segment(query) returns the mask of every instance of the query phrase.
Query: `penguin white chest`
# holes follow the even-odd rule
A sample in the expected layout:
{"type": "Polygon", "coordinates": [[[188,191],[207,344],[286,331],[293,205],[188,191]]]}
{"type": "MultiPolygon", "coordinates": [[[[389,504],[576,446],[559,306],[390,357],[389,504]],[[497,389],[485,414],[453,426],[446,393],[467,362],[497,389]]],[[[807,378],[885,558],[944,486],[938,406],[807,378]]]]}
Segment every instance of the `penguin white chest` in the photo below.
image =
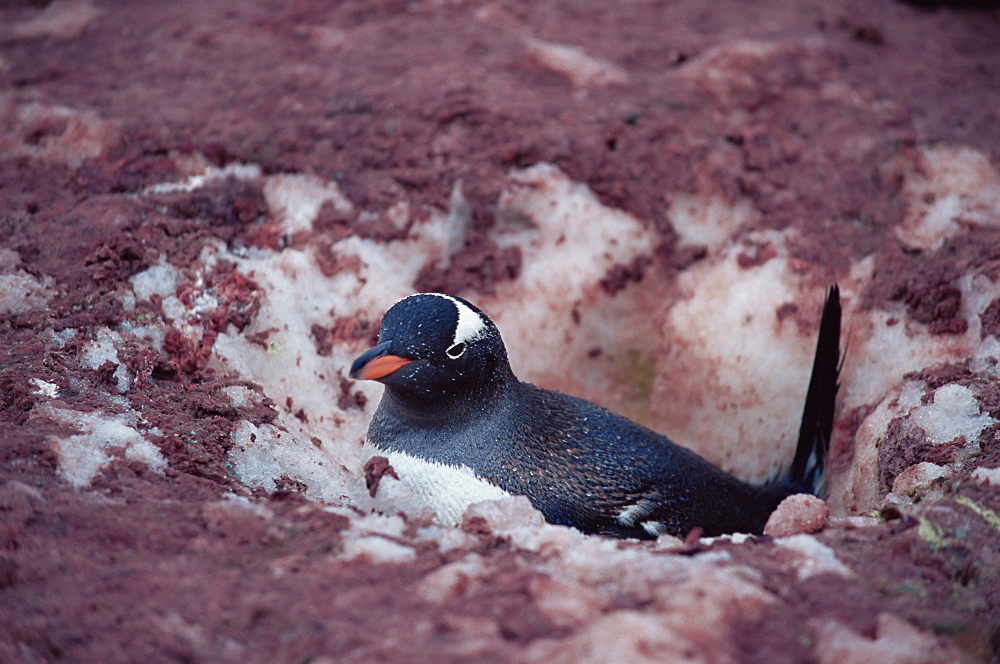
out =
{"type": "Polygon", "coordinates": [[[452,466],[428,460],[398,451],[381,450],[366,444],[366,452],[387,458],[400,479],[435,510],[439,521],[445,525],[458,525],[467,507],[472,504],[512,496],[507,491],[477,475],[472,469],[466,466],[452,466]]]}

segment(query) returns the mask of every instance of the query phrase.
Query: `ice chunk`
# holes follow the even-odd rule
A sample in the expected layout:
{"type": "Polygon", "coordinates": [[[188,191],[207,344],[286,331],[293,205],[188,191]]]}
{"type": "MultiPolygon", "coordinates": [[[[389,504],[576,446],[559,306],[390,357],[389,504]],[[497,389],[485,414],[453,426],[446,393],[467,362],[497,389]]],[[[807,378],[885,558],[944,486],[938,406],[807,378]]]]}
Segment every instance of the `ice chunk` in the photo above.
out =
{"type": "Polygon", "coordinates": [[[870,639],[855,632],[841,623],[830,620],[823,621],[818,627],[818,640],[814,649],[814,654],[820,664],[868,664],[875,661],[881,664],[932,664],[938,662],[957,662],[965,661],[959,651],[945,642],[936,638],[933,634],[925,633],[899,618],[883,612],[877,619],[876,638],[870,639]]]}
{"type": "Polygon", "coordinates": [[[232,405],[237,408],[247,408],[259,401],[259,396],[247,387],[238,385],[222,387],[220,391],[228,397],[232,405]]]}
{"type": "Polygon", "coordinates": [[[174,294],[182,279],[182,275],[178,269],[169,263],[161,262],[160,264],[152,266],[145,270],[134,275],[130,279],[137,300],[149,300],[154,293],[163,298],[174,294]]]}
{"type": "Polygon", "coordinates": [[[75,328],[66,328],[57,332],[50,328],[48,328],[41,333],[42,338],[61,347],[65,346],[71,339],[75,338],[78,332],[75,328]]]}
{"type": "Polygon", "coordinates": [[[981,467],[974,470],[971,475],[971,479],[976,482],[984,483],[993,486],[1000,486],[1000,468],[989,468],[981,467]]]}
{"type": "Polygon", "coordinates": [[[301,174],[283,174],[268,178],[264,186],[264,194],[270,209],[281,221],[285,232],[291,233],[310,230],[323,204],[330,201],[340,213],[347,215],[353,213],[353,205],[343,195],[335,182],[322,180],[316,176],[301,174]]]}
{"type": "Polygon", "coordinates": [[[896,166],[904,175],[904,197],[908,202],[908,210],[903,222],[895,228],[896,235],[908,245],[923,249],[935,249],[971,223],[995,226],[1000,218],[1000,174],[993,168],[987,155],[970,147],[939,145],[903,152],[896,166]]]}
{"type": "Polygon", "coordinates": [[[56,398],[59,393],[59,389],[56,384],[36,378],[29,379],[34,384],[36,388],[33,393],[50,398],[56,398]]]}
{"type": "Polygon", "coordinates": [[[311,442],[299,436],[269,424],[255,425],[244,420],[231,436],[234,445],[229,454],[235,476],[247,486],[262,488],[267,491],[275,491],[277,480],[283,477],[302,482],[307,486],[306,495],[313,499],[339,503],[363,487],[363,483],[358,477],[350,475],[344,468],[311,442]]]}
{"type": "Polygon", "coordinates": [[[945,467],[927,462],[921,462],[911,466],[898,475],[893,482],[892,492],[898,494],[906,496],[913,496],[924,493],[941,480],[951,477],[952,471],[945,467]]]}
{"type": "Polygon", "coordinates": [[[527,54],[542,66],[557,72],[567,77],[574,87],[580,88],[611,84],[623,84],[628,82],[629,78],[625,70],[612,62],[586,54],[583,49],[575,46],[555,43],[529,37],[525,41],[527,48],[527,54]]]}
{"type": "Polygon", "coordinates": [[[126,459],[143,463],[154,471],[162,473],[168,464],[157,447],[135,428],[136,415],[132,414],[116,415],[98,412],[81,412],[60,408],[47,404],[40,407],[40,412],[79,430],[79,434],[52,440],[59,460],[58,473],[77,489],[85,487],[101,469],[111,461],[113,452],[121,452],[126,459]]]}
{"type": "Polygon", "coordinates": [[[980,433],[996,421],[986,413],[982,413],[975,395],[968,387],[956,384],[948,384],[938,388],[934,394],[932,403],[915,409],[912,414],[912,420],[925,431],[929,439],[936,444],[948,443],[964,435],[967,445],[978,451],[980,433]]]}
{"type": "Polygon", "coordinates": [[[84,367],[96,370],[103,366],[106,362],[110,362],[116,366],[113,376],[115,377],[119,392],[126,392],[131,388],[133,377],[119,358],[117,346],[123,342],[121,334],[108,328],[99,328],[96,333],[96,338],[85,346],[81,355],[81,362],[84,367]]]}
{"type": "Polygon", "coordinates": [[[799,534],[775,540],[780,547],[796,552],[800,557],[800,561],[797,566],[797,574],[800,581],[804,580],[821,573],[833,573],[852,578],[855,574],[843,563],[837,558],[833,549],[825,545],[813,536],[806,534],[799,534]]]}
{"type": "Polygon", "coordinates": [[[879,496],[878,467],[878,451],[893,419],[907,414],[919,404],[926,387],[922,381],[908,381],[890,392],[875,409],[861,424],[855,437],[854,459],[843,489],[831,493],[830,500],[836,513],[860,513],[867,512],[875,507],[879,496]]]}
{"type": "Polygon", "coordinates": [[[50,291],[52,280],[48,278],[39,280],[20,269],[16,274],[0,274],[0,314],[17,314],[34,309],[44,308],[51,296],[50,291]]]}

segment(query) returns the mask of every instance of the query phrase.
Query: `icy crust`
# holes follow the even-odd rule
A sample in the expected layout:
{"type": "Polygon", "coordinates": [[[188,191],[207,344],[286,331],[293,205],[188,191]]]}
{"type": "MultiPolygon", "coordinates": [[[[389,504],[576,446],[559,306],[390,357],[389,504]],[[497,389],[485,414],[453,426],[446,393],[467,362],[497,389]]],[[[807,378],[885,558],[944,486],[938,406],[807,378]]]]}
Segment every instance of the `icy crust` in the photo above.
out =
{"type": "Polygon", "coordinates": [[[658,241],[656,233],[633,216],[600,203],[588,187],[574,182],[553,165],[541,164],[512,173],[498,201],[499,222],[492,235],[500,246],[519,246],[524,261],[519,277],[496,285],[497,295],[476,300],[497,324],[503,334],[513,370],[523,380],[583,397],[642,422],[648,422],[653,370],[652,357],[657,337],[654,313],[662,309],[665,286],[660,268],[651,264],[658,241]],[[625,270],[642,279],[641,287],[615,283],[613,275],[625,270]]]}
{"type": "Polygon", "coordinates": [[[130,409],[118,415],[109,413],[76,411],[50,404],[44,404],[38,408],[38,415],[51,418],[57,422],[79,430],[78,434],[58,438],[53,441],[58,458],[58,474],[77,489],[86,488],[100,470],[108,465],[116,457],[144,465],[153,471],[162,474],[168,464],[157,446],[150,441],[145,434],[159,435],[159,431],[152,427],[144,427],[145,432],[139,432],[140,415],[130,409]]]}
{"type": "Polygon", "coordinates": [[[895,503],[908,503],[936,489],[943,489],[947,481],[977,459],[984,446],[984,437],[998,421],[984,409],[983,400],[998,378],[995,365],[981,365],[982,371],[964,379],[959,383],[946,383],[932,390],[924,380],[908,380],[892,391],[861,424],[855,438],[854,459],[842,493],[834,497],[835,506],[850,513],[864,513],[877,507],[884,498],[895,503]]]}
{"type": "Polygon", "coordinates": [[[799,325],[797,317],[818,320],[824,291],[792,266],[787,248],[787,233],[756,231],[726,245],[708,259],[688,269],[678,277],[678,297],[667,311],[660,335],[662,347],[657,361],[652,404],[654,426],[727,470],[758,483],[772,476],[792,457],[815,345],[815,323],[799,325]],[[793,315],[784,319],[777,313],[793,305],[793,315]]]}
{"type": "MultiPolygon", "coordinates": [[[[39,102],[17,105],[9,95],[0,95],[0,113],[14,116],[14,125],[0,137],[0,151],[7,154],[35,158],[75,168],[80,166],[86,159],[102,155],[119,136],[116,124],[105,120],[92,111],[39,102]],[[41,130],[43,137],[40,141],[34,141],[26,138],[41,130]],[[44,128],[53,126],[61,127],[58,131],[48,131],[44,128]]],[[[50,8],[69,5],[69,2],[53,2],[50,8]]],[[[0,39],[2,39],[3,26],[0,26],[0,39]]],[[[47,36],[40,32],[39,37],[47,36]]]]}
{"type": "MultiPolygon", "coordinates": [[[[652,425],[726,469],[753,481],[762,481],[778,472],[793,450],[815,342],[816,325],[826,285],[803,262],[794,258],[795,231],[746,230],[754,219],[748,201],[712,193],[709,183],[698,181],[695,194],[681,192],[672,196],[669,214],[683,244],[704,246],[706,258],[683,271],[676,280],[676,293],[663,311],[650,405],[652,425]],[[717,426],[722,417],[728,426],[717,426]]],[[[849,273],[829,278],[840,283],[844,308],[843,340],[849,344],[842,376],[838,413],[875,408],[889,399],[907,374],[943,363],[972,359],[979,371],[989,373],[1000,352],[1000,340],[985,327],[989,308],[1000,296],[1000,284],[991,270],[972,268],[946,285],[958,292],[960,304],[948,336],[911,316],[902,298],[868,309],[860,301],[875,279],[876,260],[872,255],[853,263],[849,273]]],[[[896,233],[913,248],[932,251],[976,227],[995,225],[998,218],[996,192],[1000,177],[985,155],[967,147],[939,145],[904,153],[883,167],[903,179],[902,197],[908,211],[896,233]]],[[[968,398],[946,390],[940,407],[914,413],[934,432],[955,412],[969,412],[968,398]]],[[[833,503],[840,514],[845,504],[843,478],[832,477],[833,503]]],[[[852,474],[871,472],[864,452],[854,462],[852,474]]],[[[761,56],[755,48],[735,51],[752,58],[761,56]]],[[[835,446],[851,447],[851,440],[835,440],[835,446]]],[[[702,57],[709,63],[720,56],[702,57]]]]}
{"type": "Polygon", "coordinates": [[[1000,225],[1000,175],[985,154],[965,146],[937,145],[904,152],[888,167],[903,175],[905,195],[911,202],[903,222],[895,228],[896,236],[910,247],[924,249],[935,249],[970,225],[1000,225]]]}
{"type": "Polygon", "coordinates": [[[52,295],[53,280],[47,277],[39,278],[28,273],[20,266],[21,258],[17,252],[4,248],[0,248],[0,315],[7,315],[23,313],[30,310],[44,307],[52,295]]]}
{"type": "MultiPolygon", "coordinates": [[[[538,523],[538,514],[522,496],[471,506],[461,529],[448,529],[444,538],[435,525],[413,530],[399,517],[371,515],[355,520],[345,533],[341,558],[403,563],[414,559],[414,549],[429,539],[450,551],[449,561],[427,573],[415,586],[416,595],[432,605],[445,606],[461,601],[493,583],[497,570],[473,545],[484,535],[505,542],[515,556],[529,554],[516,567],[530,577],[525,590],[544,619],[567,636],[540,638],[524,652],[524,661],[589,662],[631,661],[644,662],[679,661],[712,662],[740,661],[739,643],[728,635],[736,622],[755,623],[784,600],[767,589],[761,571],[735,562],[724,549],[693,556],[673,555],[684,546],[674,538],[664,537],[653,547],[639,547],[603,538],[586,536],[572,529],[538,523]]],[[[819,649],[828,648],[835,633],[853,645],[849,650],[837,646],[836,653],[879,653],[885,662],[964,660],[960,652],[887,612],[878,617],[879,632],[873,636],[860,634],[849,626],[829,617],[796,627],[821,639],[811,652],[823,661],[834,661],[819,649]],[[922,650],[922,659],[910,659],[916,642],[922,650]]],[[[796,571],[799,582],[831,575],[850,581],[856,577],[831,548],[808,534],[777,540],[770,555],[784,558],[784,564],[796,571]]],[[[485,648],[502,638],[494,623],[471,620],[463,628],[469,635],[471,647],[485,648]]]]}
{"type": "Polygon", "coordinates": [[[589,55],[579,47],[551,42],[535,38],[526,38],[525,42],[528,56],[541,66],[563,75],[577,88],[585,88],[593,86],[628,83],[629,78],[626,70],[609,61],[589,55]]]}

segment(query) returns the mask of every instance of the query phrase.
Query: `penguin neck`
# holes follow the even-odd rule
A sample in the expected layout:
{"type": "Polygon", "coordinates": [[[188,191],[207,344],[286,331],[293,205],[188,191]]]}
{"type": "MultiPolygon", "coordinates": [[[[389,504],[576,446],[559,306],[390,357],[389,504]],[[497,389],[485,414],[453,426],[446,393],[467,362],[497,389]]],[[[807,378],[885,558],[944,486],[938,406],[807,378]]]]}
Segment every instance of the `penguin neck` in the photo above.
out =
{"type": "Polygon", "coordinates": [[[387,385],[380,406],[397,418],[414,426],[440,428],[461,427],[497,411],[520,384],[507,363],[503,362],[489,375],[452,393],[438,393],[414,390],[399,386],[387,385]]]}

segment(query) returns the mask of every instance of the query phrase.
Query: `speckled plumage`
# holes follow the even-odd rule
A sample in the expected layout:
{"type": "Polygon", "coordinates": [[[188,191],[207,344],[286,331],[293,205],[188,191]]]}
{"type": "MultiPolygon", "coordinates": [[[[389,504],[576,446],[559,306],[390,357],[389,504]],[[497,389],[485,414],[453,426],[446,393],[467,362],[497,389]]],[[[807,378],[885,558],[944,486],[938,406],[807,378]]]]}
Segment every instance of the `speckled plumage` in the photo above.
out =
{"type": "Polygon", "coordinates": [[[708,535],[736,532],[761,533],[769,514],[785,496],[802,491],[816,492],[821,486],[823,463],[829,438],[839,367],[839,297],[834,287],[825,307],[816,361],[797,454],[788,476],[760,487],[744,483],[660,434],[586,401],[519,381],[512,372],[500,333],[488,317],[465,300],[437,294],[412,295],[395,304],[384,316],[378,345],[355,361],[351,376],[366,378],[366,368],[390,358],[413,361],[376,378],[387,386],[369,429],[367,443],[388,456],[398,453],[471,471],[476,477],[509,493],[527,496],[550,523],[573,526],[585,532],[620,537],[648,538],[664,532],[683,537],[696,527],[708,535]],[[459,339],[459,320],[467,333],[471,311],[484,325],[459,339]]]}

